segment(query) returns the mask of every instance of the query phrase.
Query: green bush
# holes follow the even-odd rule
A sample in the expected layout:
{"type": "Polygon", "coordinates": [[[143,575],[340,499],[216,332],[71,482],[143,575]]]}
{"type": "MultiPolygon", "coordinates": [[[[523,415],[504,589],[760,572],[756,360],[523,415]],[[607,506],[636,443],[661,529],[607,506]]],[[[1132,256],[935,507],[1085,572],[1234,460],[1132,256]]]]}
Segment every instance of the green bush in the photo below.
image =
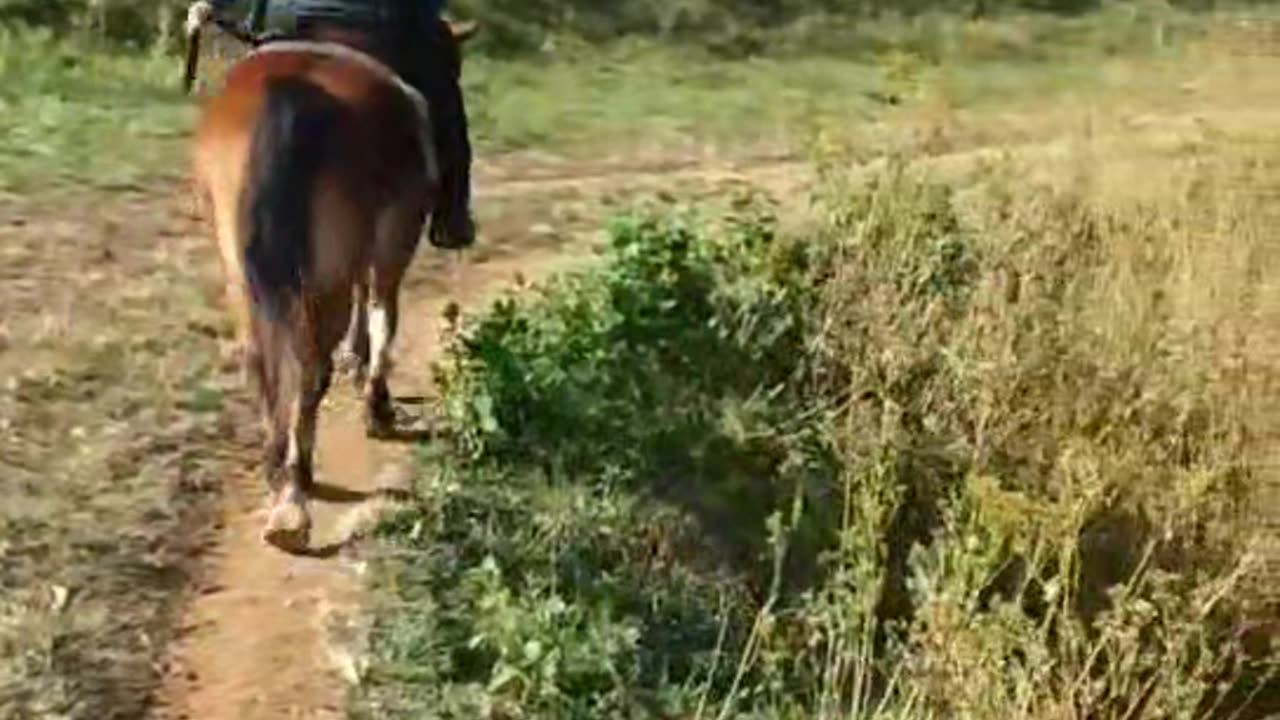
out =
{"type": "Polygon", "coordinates": [[[463,336],[441,376],[446,415],[459,431],[458,450],[477,462],[538,469],[569,481],[595,479],[635,490],[639,485],[691,507],[743,557],[759,556],[758,527],[782,498],[797,492],[820,492],[831,483],[832,460],[814,440],[815,399],[809,396],[808,342],[817,294],[806,280],[815,262],[814,248],[776,238],[770,221],[749,210],[713,239],[695,230],[691,220],[627,216],[614,222],[604,271],[566,278],[531,305],[526,300],[506,299],[463,336]]]}
{"type": "Polygon", "coordinates": [[[733,662],[752,612],[753,577],[768,577],[777,550],[759,532],[784,497],[830,485],[832,460],[811,438],[815,417],[803,411],[806,322],[817,299],[808,284],[809,250],[776,240],[771,224],[749,212],[715,237],[697,231],[691,220],[628,216],[614,222],[605,271],[566,277],[534,301],[505,299],[458,339],[440,373],[445,413],[455,431],[449,453],[430,462],[442,469],[419,506],[388,520],[385,532],[405,555],[387,571],[414,611],[386,615],[377,635],[385,640],[383,662],[373,668],[366,711],[377,717],[459,717],[503,711],[534,717],[662,717],[696,710],[700,686],[721,696],[732,681],[733,662]]]}

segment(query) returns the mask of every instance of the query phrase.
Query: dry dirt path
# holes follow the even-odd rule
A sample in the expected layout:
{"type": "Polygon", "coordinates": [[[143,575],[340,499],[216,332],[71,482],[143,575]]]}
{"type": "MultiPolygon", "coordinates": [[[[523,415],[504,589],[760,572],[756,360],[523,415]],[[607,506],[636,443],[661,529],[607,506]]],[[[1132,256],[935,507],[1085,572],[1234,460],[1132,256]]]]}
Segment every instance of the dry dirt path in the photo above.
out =
{"type": "MultiPolygon", "coordinates": [[[[186,633],[175,649],[171,675],[160,700],[166,717],[208,720],[237,720],[341,717],[346,686],[340,674],[347,667],[337,647],[330,644],[330,629],[359,606],[359,558],[340,551],[329,553],[322,549],[339,547],[379,503],[377,492],[407,485],[410,459],[409,446],[373,442],[366,438],[353,392],[345,384],[337,383],[323,414],[318,444],[317,480],[338,490],[330,501],[315,502],[313,544],[322,550],[317,557],[293,557],[266,547],[260,539],[265,499],[259,480],[252,471],[231,479],[221,515],[222,536],[206,581],[194,593],[186,613],[186,633]]],[[[466,268],[465,276],[443,284],[445,292],[408,297],[393,386],[398,396],[422,397],[429,392],[429,363],[434,360],[444,305],[452,300],[470,306],[496,291],[515,270],[535,275],[557,266],[562,258],[545,250],[510,260],[466,268]]]]}

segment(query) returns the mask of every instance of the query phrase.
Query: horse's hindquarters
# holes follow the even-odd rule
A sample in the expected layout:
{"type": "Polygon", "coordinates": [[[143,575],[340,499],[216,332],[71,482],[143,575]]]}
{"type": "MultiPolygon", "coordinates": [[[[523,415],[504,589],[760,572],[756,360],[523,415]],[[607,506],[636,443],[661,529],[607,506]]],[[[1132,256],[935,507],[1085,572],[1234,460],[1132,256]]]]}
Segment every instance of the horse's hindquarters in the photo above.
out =
{"type": "Polygon", "coordinates": [[[304,548],[309,525],[305,502],[310,485],[318,408],[331,383],[332,354],[352,323],[354,285],[368,284],[371,370],[365,396],[384,427],[388,423],[391,396],[385,388],[390,346],[395,332],[399,284],[415,249],[425,216],[427,191],[423,160],[412,150],[420,129],[412,107],[391,84],[358,63],[304,52],[279,51],[252,55],[231,69],[223,89],[206,104],[196,132],[195,167],[197,184],[208,199],[226,277],[227,293],[254,376],[265,427],[266,474],[279,489],[264,539],[292,551],[304,548]]]}

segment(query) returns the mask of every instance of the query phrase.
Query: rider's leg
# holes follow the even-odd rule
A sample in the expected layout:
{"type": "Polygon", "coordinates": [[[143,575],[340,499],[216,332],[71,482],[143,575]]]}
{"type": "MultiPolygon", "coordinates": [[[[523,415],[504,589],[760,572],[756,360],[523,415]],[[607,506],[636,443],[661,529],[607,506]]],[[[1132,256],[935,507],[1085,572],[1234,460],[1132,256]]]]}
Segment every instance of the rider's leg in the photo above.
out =
{"type": "Polygon", "coordinates": [[[470,174],[472,158],[465,107],[460,86],[460,66],[459,49],[446,22],[434,16],[415,24],[423,34],[414,34],[404,38],[400,70],[407,81],[422,92],[429,104],[433,117],[432,128],[439,161],[441,180],[441,199],[433,213],[429,231],[434,243],[452,246],[464,246],[473,243],[475,231],[471,213],[471,181],[470,174]]]}
{"type": "Polygon", "coordinates": [[[450,116],[450,121],[437,131],[437,146],[448,145],[446,168],[442,173],[445,195],[449,205],[444,228],[456,241],[472,243],[475,231],[471,211],[471,176],[472,154],[465,103],[460,84],[460,50],[448,24],[438,17],[431,17],[428,23],[434,31],[441,55],[448,58],[449,72],[439,74],[440,85],[436,100],[450,116]]]}

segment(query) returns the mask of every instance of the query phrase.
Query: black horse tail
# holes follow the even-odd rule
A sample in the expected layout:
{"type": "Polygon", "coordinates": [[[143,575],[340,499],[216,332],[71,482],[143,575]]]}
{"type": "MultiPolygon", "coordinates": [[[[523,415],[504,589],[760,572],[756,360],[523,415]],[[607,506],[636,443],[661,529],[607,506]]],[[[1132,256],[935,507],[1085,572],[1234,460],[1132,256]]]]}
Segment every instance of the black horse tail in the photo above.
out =
{"type": "Polygon", "coordinates": [[[253,134],[242,203],[244,231],[248,239],[244,251],[244,268],[252,299],[270,323],[286,321],[303,286],[303,277],[310,260],[310,240],[316,179],[337,144],[336,132],[342,108],[337,99],[318,86],[301,79],[285,78],[269,81],[265,103],[253,134]]]}

